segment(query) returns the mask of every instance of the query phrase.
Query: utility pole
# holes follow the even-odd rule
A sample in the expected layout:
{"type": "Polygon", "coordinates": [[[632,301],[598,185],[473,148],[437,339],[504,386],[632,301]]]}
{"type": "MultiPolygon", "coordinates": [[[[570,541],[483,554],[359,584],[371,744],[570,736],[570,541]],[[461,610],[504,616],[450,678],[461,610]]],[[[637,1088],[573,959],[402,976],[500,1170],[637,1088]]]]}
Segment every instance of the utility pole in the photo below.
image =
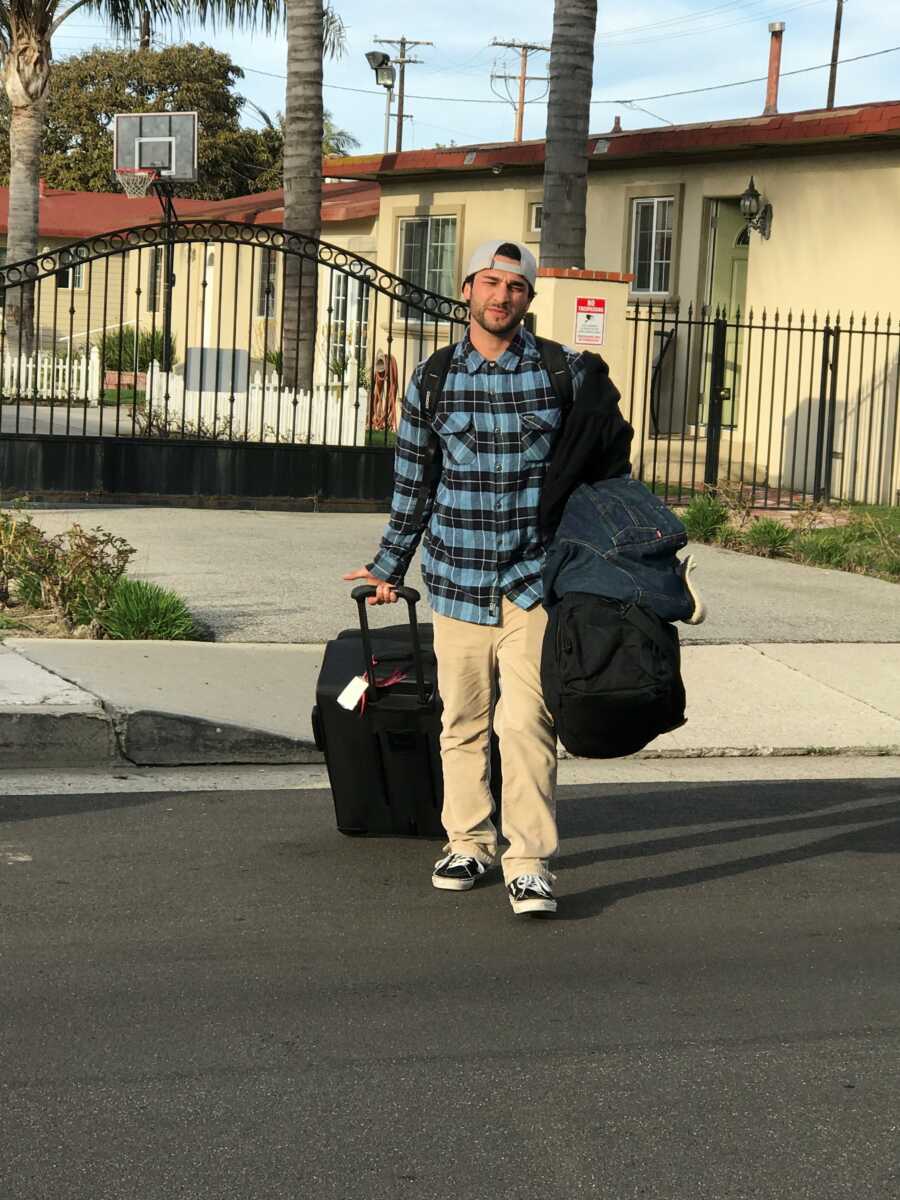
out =
{"type": "Polygon", "coordinates": [[[409,39],[404,36],[398,39],[374,38],[375,44],[386,44],[399,49],[399,57],[392,58],[391,63],[399,67],[399,73],[396,120],[396,153],[401,152],[403,139],[404,105],[405,91],[405,66],[420,63],[424,60],[406,57],[407,48],[418,46],[432,46],[434,42],[409,39]]]}
{"type": "Polygon", "coordinates": [[[837,0],[833,46],[826,108],[830,110],[834,108],[838,61],[841,35],[842,16],[844,0],[837,0]]]}
{"type": "Polygon", "coordinates": [[[522,42],[514,40],[503,42],[494,39],[491,44],[497,47],[518,50],[520,54],[520,66],[518,76],[492,74],[491,81],[498,80],[506,82],[518,80],[518,97],[516,107],[515,142],[521,142],[523,138],[524,111],[526,102],[526,82],[548,81],[548,77],[527,76],[529,54],[536,52],[550,52],[550,46],[522,42]]]}

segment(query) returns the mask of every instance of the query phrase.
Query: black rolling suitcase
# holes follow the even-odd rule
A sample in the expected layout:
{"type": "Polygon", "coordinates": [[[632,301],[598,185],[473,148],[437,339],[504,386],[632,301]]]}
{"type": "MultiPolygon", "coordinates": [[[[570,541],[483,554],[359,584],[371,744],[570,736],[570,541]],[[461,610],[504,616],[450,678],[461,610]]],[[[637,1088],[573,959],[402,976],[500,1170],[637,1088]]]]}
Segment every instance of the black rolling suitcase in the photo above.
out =
{"type": "MultiPolygon", "coordinates": [[[[317,685],[312,721],[316,745],[325,754],[339,831],[346,834],[442,837],[441,815],[443,784],[439,746],[442,708],[438,692],[432,626],[417,624],[415,606],[420,597],[414,589],[399,586],[396,593],[408,605],[409,625],[369,630],[365,600],[375,592],[371,585],[361,585],[351,592],[359,613],[359,629],[345,630],[327,645],[317,685]],[[348,711],[336,699],[355,675],[369,679],[363,707],[348,711]],[[385,687],[383,682],[401,672],[406,677],[385,687]]],[[[499,796],[500,776],[496,744],[492,744],[491,784],[495,797],[499,796]]]]}

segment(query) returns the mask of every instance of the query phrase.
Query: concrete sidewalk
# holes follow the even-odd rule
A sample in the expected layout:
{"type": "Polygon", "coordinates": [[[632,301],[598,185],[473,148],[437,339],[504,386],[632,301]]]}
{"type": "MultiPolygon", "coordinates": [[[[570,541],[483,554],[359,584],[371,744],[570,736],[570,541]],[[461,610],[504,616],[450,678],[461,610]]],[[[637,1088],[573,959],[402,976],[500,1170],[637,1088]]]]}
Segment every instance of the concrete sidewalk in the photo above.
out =
{"type": "MultiPolygon", "coordinates": [[[[310,723],[315,684],[322,659],[323,645],[167,643],[20,639],[10,638],[0,647],[0,767],[71,767],[123,763],[154,765],[319,762],[310,723]]],[[[758,643],[741,645],[685,645],[683,666],[688,698],[688,725],[654,742],[643,757],[745,756],[815,754],[900,754],[900,644],[808,644],[758,643]]]]}

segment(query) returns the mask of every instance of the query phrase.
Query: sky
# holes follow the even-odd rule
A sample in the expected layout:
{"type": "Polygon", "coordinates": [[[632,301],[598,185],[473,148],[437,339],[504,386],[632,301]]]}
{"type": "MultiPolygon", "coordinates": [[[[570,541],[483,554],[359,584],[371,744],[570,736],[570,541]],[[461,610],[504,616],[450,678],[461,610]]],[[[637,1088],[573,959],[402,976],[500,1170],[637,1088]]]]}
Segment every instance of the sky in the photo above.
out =
{"type": "MultiPolygon", "coordinates": [[[[830,62],[836,0],[640,0],[616,6],[599,0],[590,132],[605,132],[618,114],[624,129],[756,115],[764,109],[764,81],[681,96],[664,95],[766,76],[768,62],[770,21],[785,21],[782,73],[830,62]]],[[[413,119],[404,122],[404,149],[513,139],[514,111],[491,74],[518,73],[519,53],[494,47],[491,42],[517,40],[550,45],[553,0],[499,0],[465,7],[442,0],[333,0],[347,27],[347,47],[342,59],[326,63],[324,98],[336,124],[359,139],[359,153],[375,153],[383,148],[385,98],[363,56],[382,38],[432,42],[407,52],[423,61],[407,68],[407,110],[413,119]]],[[[837,105],[900,99],[900,5],[894,0],[845,0],[840,58],[851,58],[897,47],[898,51],[843,64],[838,70],[837,105]]],[[[155,44],[194,40],[225,50],[245,72],[238,91],[272,116],[284,108],[285,37],[213,29],[155,30],[155,44]]],[[[56,59],[99,45],[115,45],[106,28],[79,10],[53,37],[56,59]]],[[[783,77],[778,110],[785,112],[825,106],[828,69],[783,77]]],[[[543,138],[546,122],[545,82],[529,83],[524,137],[543,138]]],[[[529,74],[546,76],[549,54],[530,55],[529,74]]],[[[248,102],[244,110],[244,123],[259,127],[261,119],[248,102]]]]}

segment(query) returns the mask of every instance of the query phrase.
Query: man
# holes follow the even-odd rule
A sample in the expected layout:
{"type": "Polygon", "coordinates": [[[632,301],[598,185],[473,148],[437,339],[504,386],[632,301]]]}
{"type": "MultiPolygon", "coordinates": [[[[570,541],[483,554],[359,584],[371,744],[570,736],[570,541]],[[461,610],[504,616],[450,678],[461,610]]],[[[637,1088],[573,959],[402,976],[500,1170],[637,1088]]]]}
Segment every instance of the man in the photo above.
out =
{"type": "MultiPolygon", "coordinates": [[[[557,739],[541,693],[540,662],[546,615],[542,605],[541,573],[544,555],[537,523],[541,488],[562,416],[535,341],[521,323],[534,295],[538,265],[529,250],[518,242],[493,241],[478,247],[469,261],[462,291],[471,311],[468,332],[455,347],[443,390],[430,420],[420,390],[424,364],[415,369],[406,394],[396,443],[395,486],[390,519],[374,562],[342,577],[376,586],[372,604],[393,603],[423,531],[422,569],[434,613],[434,642],[443,707],[441,750],[445,790],[442,821],[449,839],[431,877],[434,887],[458,891],[469,890],[496,861],[497,841],[488,776],[491,721],[499,736],[503,777],[502,830],[509,843],[501,864],[514,913],[556,912],[550,861],[558,849],[555,797],[557,739]],[[440,441],[441,474],[423,509],[419,501],[432,430],[440,441]],[[494,708],[498,677],[501,697],[494,708]]],[[[585,371],[582,356],[566,350],[575,395],[585,371]]]]}

